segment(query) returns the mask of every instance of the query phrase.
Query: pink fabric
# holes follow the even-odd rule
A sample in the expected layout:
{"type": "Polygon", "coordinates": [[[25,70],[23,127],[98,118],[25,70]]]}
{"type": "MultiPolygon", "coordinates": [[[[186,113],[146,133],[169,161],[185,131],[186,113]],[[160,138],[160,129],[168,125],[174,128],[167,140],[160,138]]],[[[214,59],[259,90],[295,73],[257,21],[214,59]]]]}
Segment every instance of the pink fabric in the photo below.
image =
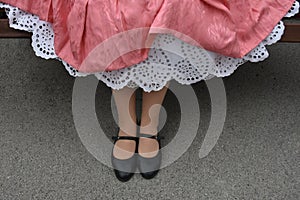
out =
{"type": "Polygon", "coordinates": [[[41,19],[52,23],[55,34],[55,50],[58,56],[81,72],[94,72],[106,70],[114,70],[124,68],[140,62],[147,58],[149,49],[144,48],[138,49],[139,45],[150,45],[156,33],[171,33],[183,40],[190,43],[221,54],[232,57],[242,57],[259,44],[271,31],[292,6],[294,0],[129,0],[123,1],[99,0],[1,0],[0,1],[17,7],[28,12],[38,15],[41,19]],[[142,27],[147,27],[139,32],[134,32],[106,43],[104,42],[120,33],[142,27]],[[111,57],[115,59],[111,63],[111,57]],[[133,50],[128,52],[128,48],[133,50]]]}

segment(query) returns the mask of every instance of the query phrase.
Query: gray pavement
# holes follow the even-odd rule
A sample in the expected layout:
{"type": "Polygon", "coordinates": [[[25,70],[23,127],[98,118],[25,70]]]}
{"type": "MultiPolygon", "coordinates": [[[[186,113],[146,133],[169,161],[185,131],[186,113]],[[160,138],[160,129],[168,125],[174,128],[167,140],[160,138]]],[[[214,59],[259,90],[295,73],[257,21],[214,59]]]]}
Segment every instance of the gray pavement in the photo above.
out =
{"type": "MultiPolygon", "coordinates": [[[[81,141],[75,128],[72,113],[72,91],[75,78],[68,75],[60,62],[36,57],[30,45],[30,39],[0,39],[0,46],[0,98],[0,200],[33,199],[84,199],[88,200],[101,199],[205,199],[222,200],[227,199],[296,200],[300,199],[300,68],[300,44],[288,44],[280,43],[269,47],[270,56],[266,61],[256,64],[248,63],[242,66],[232,75],[224,79],[227,95],[227,116],[223,132],[217,144],[207,157],[200,159],[198,154],[210,120],[210,97],[204,81],[192,85],[198,97],[201,111],[201,120],[197,136],[188,150],[183,156],[171,165],[162,169],[156,178],[147,181],[137,174],[127,183],[121,183],[115,177],[112,169],[104,165],[90,154],[81,141]]],[[[97,115],[102,128],[108,136],[115,134],[116,126],[111,113],[110,89],[101,82],[98,86],[96,101],[97,115]]],[[[166,138],[162,145],[167,144],[174,136],[180,120],[180,111],[175,95],[168,91],[164,104],[168,117],[163,133],[166,138]]]]}

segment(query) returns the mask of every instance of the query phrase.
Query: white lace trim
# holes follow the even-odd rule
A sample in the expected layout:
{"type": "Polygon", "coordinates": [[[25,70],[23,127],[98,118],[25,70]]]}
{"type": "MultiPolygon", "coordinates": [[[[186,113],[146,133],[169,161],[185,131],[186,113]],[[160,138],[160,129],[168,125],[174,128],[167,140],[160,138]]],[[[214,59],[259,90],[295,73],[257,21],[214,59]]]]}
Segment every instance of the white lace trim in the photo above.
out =
{"type": "MultiPolygon", "coordinates": [[[[169,80],[174,79],[182,84],[191,84],[203,80],[207,80],[213,77],[223,77],[228,76],[234,72],[238,67],[248,61],[253,62],[259,62],[270,56],[265,46],[273,44],[280,40],[284,32],[285,27],[281,20],[265,40],[264,40],[254,49],[243,58],[233,58],[210,52],[198,47],[193,46],[169,34],[161,34],[157,36],[146,60],[142,62],[129,67],[118,70],[106,72],[93,73],[98,79],[102,81],[108,86],[114,89],[120,89],[126,86],[134,88],[134,87],[140,87],[146,92],[161,90],[169,80]]],[[[33,33],[32,38],[32,46],[37,56],[47,59],[53,58],[60,59],[71,76],[77,77],[91,75],[86,73],[81,73],[57,56],[54,49],[54,34],[51,23],[40,20],[38,16],[25,12],[17,8],[6,4],[0,3],[0,7],[6,8],[6,13],[9,19],[10,27],[17,29],[28,31],[33,33]]],[[[299,2],[295,2],[285,17],[289,17],[293,16],[299,12],[299,2]]]]}

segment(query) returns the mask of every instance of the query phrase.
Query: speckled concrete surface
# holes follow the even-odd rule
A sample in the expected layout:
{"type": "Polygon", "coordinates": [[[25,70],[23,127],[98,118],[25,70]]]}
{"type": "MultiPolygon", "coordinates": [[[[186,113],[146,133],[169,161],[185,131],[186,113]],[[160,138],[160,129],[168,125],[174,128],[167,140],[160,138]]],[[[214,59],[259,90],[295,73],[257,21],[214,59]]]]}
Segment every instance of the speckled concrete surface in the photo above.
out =
{"type": "MultiPolygon", "coordinates": [[[[296,200],[300,199],[300,114],[300,44],[277,44],[270,47],[270,58],[260,64],[247,64],[242,66],[231,76],[224,79],[228,103],[227,116],[223,132],[216,146],[207,157],[200,159],[198,153],[210,120],[210,101],[208,92],[204,82],[192,85],[198,97],[201,110],[201,121],[197,136],[188,150],[183,156],[171,165],[161,170],[158,176],[151,180],[145,180],[138,173],[128,183],[121,183],[115,177],[111,169],[94,158],[86,149],[77,134],[72,117],[72,90],[74,78],[69,76],[59,61],[41,59],[35,56],[28,39],[0,39],[0,64],[1,68],[0,79],[0,128],[0,200],[33,199],[85,199],[89,200],[98,199],[216,199],[281,199],[296,200]]],[[[100,82],[96,99],[96,106],[99,122],[108,136],[114,134],[117,126],[112,119],[110,104],[110,89],[100,82]]],[[[173,137],[180,119],[180,111],[177,100],[172,93],[168,92],[164,104],[169,116],[167,123],[163,129],[166,139],[163,146],[173,137]]]]}

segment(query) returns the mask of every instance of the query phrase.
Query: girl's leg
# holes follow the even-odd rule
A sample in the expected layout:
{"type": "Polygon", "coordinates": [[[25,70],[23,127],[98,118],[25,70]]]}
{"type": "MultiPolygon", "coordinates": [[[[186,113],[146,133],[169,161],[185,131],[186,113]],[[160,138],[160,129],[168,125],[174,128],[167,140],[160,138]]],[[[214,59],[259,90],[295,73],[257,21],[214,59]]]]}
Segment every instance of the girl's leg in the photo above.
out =
{"type": "MultiPolygon", "coordinates": [[[[148,92],[144,92],[143,90],[142,103],[142,112],[140,129],[140,133],[143,133],[153,135],[157,135],[159,122],[159,117],[161,105],[163,101],[169,85],[169,81],[164,88],[158,91],[148,92]]],[[[143,156],[144,157],[154,157],[157,153],[159,149],[159,145],[157,141],[152,139],[146,138],[140,138],[139,142],[139,154],[143,156]]]]}
{"type": "MultiPolygon", "coordinates": [[[[127,87],[124,87],[123,89],[117,90],[112,89],[112,93],[114,97],[115,103],[117,108],[118,116],[118,122],[120,130],[118,134],[120,136],[136,136],[136,113],[135,104],[136,100],[135,89],[127,87]]],[[[119,159],[127,159],[131,157],[135,152],[135,145],[136,145],[135,141],[131,140],[117,140],[114,146],[113,153],[114,157],[118,158],[119,159]]]]}

